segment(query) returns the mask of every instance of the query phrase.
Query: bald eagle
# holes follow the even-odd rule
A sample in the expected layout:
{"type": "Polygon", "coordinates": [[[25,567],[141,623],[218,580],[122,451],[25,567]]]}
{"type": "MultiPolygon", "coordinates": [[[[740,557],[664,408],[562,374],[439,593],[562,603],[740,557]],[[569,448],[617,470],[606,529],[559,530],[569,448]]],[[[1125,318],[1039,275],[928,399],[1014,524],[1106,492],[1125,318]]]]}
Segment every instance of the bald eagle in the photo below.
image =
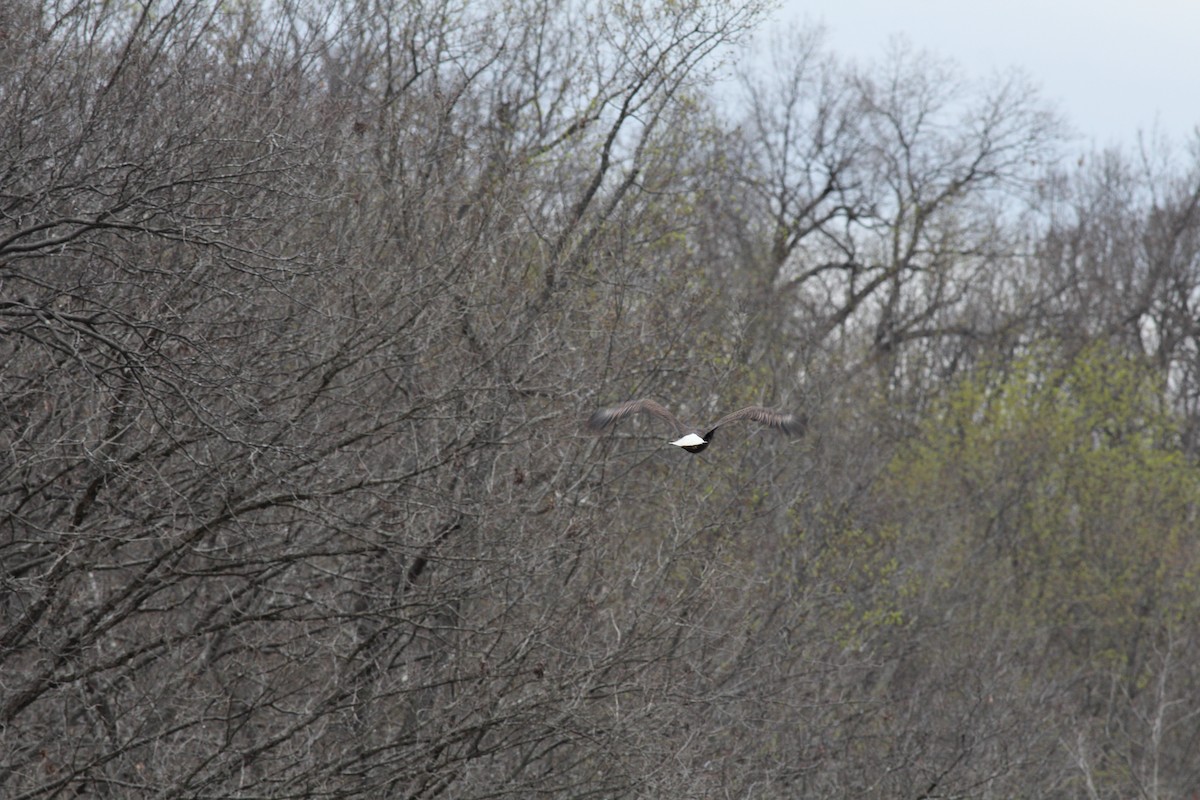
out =
{"type": "Polygon", "coordinates": [[[685,426],[666,408],[653,400],[639,398],[595,411],[588,421],[588,427],[594,431],[599,431],[627,416],[638,413],[646,413],[664,420],[670,424],[679,438],[669,443],[694,454],[703,451],[711,442],[716,430],[725,424],[741,420],[755,421],[790,435],[798,434],[803,427],[802,420],[795,415],[757,406],[749,406],[723,416],[701,433],[704,429],[685,426]]]}

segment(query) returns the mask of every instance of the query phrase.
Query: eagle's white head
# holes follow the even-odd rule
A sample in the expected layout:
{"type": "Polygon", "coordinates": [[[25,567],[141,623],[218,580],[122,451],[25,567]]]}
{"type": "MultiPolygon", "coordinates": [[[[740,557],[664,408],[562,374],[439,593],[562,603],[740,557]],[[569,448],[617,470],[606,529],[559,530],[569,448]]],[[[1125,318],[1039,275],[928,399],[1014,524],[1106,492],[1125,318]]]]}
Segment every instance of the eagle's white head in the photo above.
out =
{"type": "Polygon", "coordinates": [[[704,444],[705,440],[702,437],[695,433],[690,433],[685,436],[677,440],[670,442],[670,444],[682,447],[689,447],[704,444]]]}

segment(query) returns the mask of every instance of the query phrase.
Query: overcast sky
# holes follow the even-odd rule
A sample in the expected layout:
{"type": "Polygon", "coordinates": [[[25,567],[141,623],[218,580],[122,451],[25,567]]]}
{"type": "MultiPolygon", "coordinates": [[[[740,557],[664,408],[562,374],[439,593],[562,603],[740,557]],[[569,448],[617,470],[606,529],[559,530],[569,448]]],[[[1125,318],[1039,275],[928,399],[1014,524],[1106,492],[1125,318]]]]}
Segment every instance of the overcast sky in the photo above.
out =
{"type": "Polygon", "coordinates": [[[782,0],[780,19],[791,22],[824,22],[832,51],[861,62],[877,57],[892,34],[903,34],[917,47],[954,60],[973,76],[982,77],[1013,66],[1022,67],[1078,131],[1083,145],[1134,144],[1139,129],[1149,132],[1155,126],[1178,146],[1185,143],[1200,122],[1200,0],[909,0],[782,0]]]}

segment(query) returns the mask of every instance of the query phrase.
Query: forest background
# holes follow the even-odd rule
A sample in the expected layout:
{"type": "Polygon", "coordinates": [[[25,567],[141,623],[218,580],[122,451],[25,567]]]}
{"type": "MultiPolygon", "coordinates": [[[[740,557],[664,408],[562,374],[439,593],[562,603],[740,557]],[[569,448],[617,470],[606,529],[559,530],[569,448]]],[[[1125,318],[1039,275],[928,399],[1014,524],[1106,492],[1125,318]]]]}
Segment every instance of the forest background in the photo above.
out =
{"type": "Polygon", "coordinates": [[[0,14],[0,794],[7,798],[977,797],[1192,798],[1200,788],[1200,542],[1200,141],[1076,153],[1060,116],[1019,73],[977,80],[901,42],[868,66],[842,61],[812,28],[764,32],[768,8],[754,1],[354,0],[207,3],[3,0],[0,14]],[[803,413],[807,429],[793,440],[744,424],[695,458],[668,447],[651,419],[624,422],[608,437],[587,436],[580,425],[597,406],[649,395],[698,421],[751,402],[803,413]],[[749,42],[759,47],[754,70],[736,68],[749,42]]]}

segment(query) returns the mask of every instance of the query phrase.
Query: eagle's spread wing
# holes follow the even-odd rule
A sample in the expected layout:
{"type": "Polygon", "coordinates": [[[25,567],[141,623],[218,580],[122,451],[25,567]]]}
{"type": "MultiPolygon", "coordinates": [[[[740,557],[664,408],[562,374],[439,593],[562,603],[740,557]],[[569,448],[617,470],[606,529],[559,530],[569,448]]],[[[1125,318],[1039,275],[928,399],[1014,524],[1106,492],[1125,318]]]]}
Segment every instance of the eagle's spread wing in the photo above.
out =
{"type": "Polygon", "coordinates": [[[755,421],[790,435],[798,434],[803,428],[803,421],[793,414],[781,412],[758,406],[750,406],[731,413],[721,418],[710,427],[710,434],[720,427],[728,423],[743,420],[755,421]]]}
{"type": "Polygon", "coordinates": [[[637,413],[647,413],[664,420],[670,424],[677,434],[684,434],[686,430],[676,417],[662,405],[652,400],[646,399],[639,399],[624,402],[614,406],[598,410],[592,414],[588,422],[588,428],[598,431],[614,423],[627,416],[637,413]]]}

